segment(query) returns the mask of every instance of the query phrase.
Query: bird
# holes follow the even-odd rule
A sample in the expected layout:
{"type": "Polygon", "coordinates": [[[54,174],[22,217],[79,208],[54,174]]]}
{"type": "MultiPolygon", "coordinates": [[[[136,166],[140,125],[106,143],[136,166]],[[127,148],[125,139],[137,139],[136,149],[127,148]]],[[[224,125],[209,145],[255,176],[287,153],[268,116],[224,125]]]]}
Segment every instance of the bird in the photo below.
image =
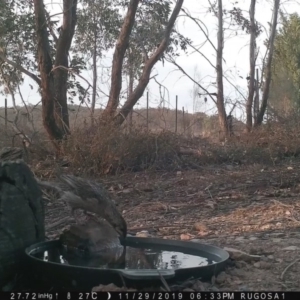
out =
{"type": "Polygon", "coordinates": [[[60,236],[60,241],[63,248],[63,255],[69,265],[70,264],[95,267],[96,266],[123,266],[125,262],[126,248],[121,244],[116,231],[104,220],[94,219],[92,217],[83,225],[72,225],[69,230],[65,230],[60,236]]]}
{"type": "Polygon", "coordinates": [[[126,222],[106,190],[101,184],[91,180],[67,174],[58,175],[58,181],[54,182],[44,181],[37,180],[39,185],[43,188],[51,188],[58,192],[61,200],[67,203],[71,207],[73,212],[78,209],[82,209],[87,212],[91,212],[104,219],[111,225],[118,234],[120,238],[126,238],[127,232],[127,226],[126,222]]]}

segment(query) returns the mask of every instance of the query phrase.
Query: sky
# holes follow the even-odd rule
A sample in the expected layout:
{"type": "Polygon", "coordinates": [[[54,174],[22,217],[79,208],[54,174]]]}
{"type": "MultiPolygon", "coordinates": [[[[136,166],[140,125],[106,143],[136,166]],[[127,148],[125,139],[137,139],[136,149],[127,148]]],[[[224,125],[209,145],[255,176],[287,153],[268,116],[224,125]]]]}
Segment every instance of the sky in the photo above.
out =
{"type": "MultiPolygon", "coordinates": [[[[232,103],[236,102],[239,104],[233,115],[243,120],[243,106],[245,101],[242,95],[247,96],[247,83],[246,78],[249,71],[249,42],[250,36],[240,31],[236,34],[236,31],[231,28],[228,29],[228,23],[225,19],[224,27],[225,29],[224,34],[225,38],[224,47],[224,62],[223,67],[225,75],[236,88],[232,87],[225,79],[224,82],[225,96],[230,99],[232,103]]],[[[175,108],[175,99],[178,95],[178,107],[189,112],[204,112],[210,114],[216,113],[216,109],[214,104],[209,98],[206,103],[203,98],[193,97],[193,82],[177,70],[175,66],[167,62],[163,65],[159,61],[155,66],[152,72],[152,76],[155,75],[156,80],[166,87],[165,99],[164,106],[171,108],[175,108]]],[[[214,70],[204,58],[199,53],[195,53],[192,49],[188,49],[188,54],[183,54],[175,60],[189,75],[199,82],[212,93],[217,91],[214,84],[216,75],[214,70]]],[[[177,21],[176,27],[182,35],[189,37],[197,48],[201,47],[201,51],[214,65],[216,60],[215,51],[209,43],[205,42],[206,38],[196,25],[190,20],[183,17],[181,13],[177,21]]],[[[210,40],[216,45],[217,41],[217,19],[212,13],[208,12],[209,6],[208,0],[185,0],[183,6],[193,17],[198,18],[204,23],[207,29],[210,40]]],[[[262,42],[267,38],[269,29],[268,22],[271,22],[273,1],[271,0],[258,0],[256,7],[256,20],[263,25],[263,32],[258,38],[257,43],[260,50],[257,63],[260,67],[261,60],[265,53],[265,48],[262,42]]],[[[28,83],[35,85],[31,79],[26,79],[22,87],[23,97],[27,103],[35,104],[40,101],[40,96],[35,89],[31,90],[28,83]]],[[[152,80],[149,84],[147,90],[149,93],[149,103],[150,107],[157,107],[160,102],[160,97],[159,86],[152,80]]],[[[300,5],[295,1],[282,1],[281,9],[288,13],[300,12],[300,5]]],[[[250,0],[240,0],[237,5],[244,11],[244,16],[248,18],[250,0]]],[[[111,66],[113,51],[108,52],[106,58],[100,63],[107,67],[111,66]]],[[[236,1],[230,0],[223,0],[223,9],[232,9],[236,1]]],[[[106,105],[107,97],[101,95],[96,103],[98,107],[106,105]]],[[[60,5],[54,4],[50,6],[52,14],[62,11],[60,5]]],[[[146,103],[146,97],[144,92],[144,96],[138,102],[137,108],[145,107],[146,103]]],[[[98,85],[107,94],[109,90],[109,81],[98,85]]],[[[91,83],[91,73],[85,72],[82,75],[91,83]]],[[[4,96],[0,96],[0,106],[4,105],[4,96]]],[[[233,105],[229,104],[226,108],[228,113],[233,105]]],[[[8,98],[8,106],[12,105],[10,98],[8,98]]],[[[21,104],[20,99],[17,104],[21,104]]],[[[123,87],[127,84],[124,82],[123,87]]]]}

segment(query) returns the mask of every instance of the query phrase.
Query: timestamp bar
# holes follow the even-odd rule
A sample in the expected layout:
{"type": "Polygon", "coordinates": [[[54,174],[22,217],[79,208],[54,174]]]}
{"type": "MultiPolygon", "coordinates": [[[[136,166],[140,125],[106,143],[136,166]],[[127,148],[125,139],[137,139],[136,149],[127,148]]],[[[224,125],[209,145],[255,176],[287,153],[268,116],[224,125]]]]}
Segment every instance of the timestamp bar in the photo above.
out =
{"type": "Polygon", "coordinates": [[[250,292],[49,292],[51,293],[45,292],[0,292],[0,300],[38,300],[42,299],[55,300],[99,300],[97,299],[106,300],[300,300],[300,292],[254,292],[248,291],[250,292]]]}

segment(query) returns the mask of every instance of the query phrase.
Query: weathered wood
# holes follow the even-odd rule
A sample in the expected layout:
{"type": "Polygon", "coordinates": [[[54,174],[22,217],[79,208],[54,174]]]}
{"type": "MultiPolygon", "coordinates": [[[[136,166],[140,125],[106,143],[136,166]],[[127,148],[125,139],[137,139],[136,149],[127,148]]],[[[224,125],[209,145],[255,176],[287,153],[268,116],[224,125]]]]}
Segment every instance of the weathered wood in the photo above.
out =
{"type": "Polygon", "coordinates": [[[25,248],[34,243],[44,240],[45,236],[44,217],[44,208],[41,191],[32,173],[27,165],[21,159],[14,162],[9,161],[5,162],[0,162],[0,289],[16,275],[22,273],[21,267],[25,248]]]}

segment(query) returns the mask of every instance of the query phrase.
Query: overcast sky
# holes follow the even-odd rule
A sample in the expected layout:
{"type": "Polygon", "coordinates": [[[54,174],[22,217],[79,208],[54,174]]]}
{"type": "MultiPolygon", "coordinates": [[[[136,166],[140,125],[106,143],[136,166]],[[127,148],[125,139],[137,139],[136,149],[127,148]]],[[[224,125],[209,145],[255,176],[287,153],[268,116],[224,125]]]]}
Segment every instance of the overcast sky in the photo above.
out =
{"type": "MultiPolygon", "coordinates": [[[[206,112],[210,114],[215,112],[215,107],[210,99],[205,104],[203,99],[197,99],[196,106],[192,96],[193,83],[179,71],[176,71],[176,67],[166,62],[163,67],[159,61],[153,70],[152,75],[157,75],[156,79],[168,89],[168,93],[165,97],[167,107],[174,108],[176,95],[178,94],[179,108],[185,107],[189,112],[198,111],[206,112]]],[[[247,83],[245,78],[248,74],[249,68],[249,35],[240,32],[236,35],[235,31],[225,29],[224,59],[226,61],[223,66],[227,78],[238,88],[240,92],[246,95],[247,91],[247,83]]],[[[211,83],[215,82],[215,74],[214,70],[204,58],[198,53],[194,53],[190,48],[187,55],[184,54],[175,60],[187,73],[198,81],[211,92],[216,92],[216,87],[211,83]]],[[[209,4],[208,0],[184,0],[184,6],[193,16],[202,20],[209,31],[209,37],[216,46],[217,20],[213,14],[208,12],[209,4]]],[[[180,16],[176,26],[183,35],[193,40],[195,46],[200,47],[205,41],[205,36],[192,21],[180,16]]],[[[271,22],[273,1],[259,0],[256,7],[256,18],[264,27],[268,31],[268,22],[271,22]]],[[[36,90],[29,89],[29,83],[34,84],[29,78],[22,87],[23,96],[28,102],[34,104],[40,101],[40,97],[36,90]]],[[[148,87],[150,99],[150,106],[154,107],[158,106],[160,99],[158,85],[152,81],[148,87]]],[[[225,92],[225,96],[230,98],[234,103],[237,99],[242,106],[244,101],[242,96],[229,84],[224,79],[225,92]]],[[[215,52],[209,43],[205,43],[201,48],[202,53],[215,65],[215,52]]],[[[288,13],[299,12],[299,4],[295,3],[297,1],[285,1],[281,8],[288,13]]],[[[258,40],[258,45],[260,49],[259,59],[257,63],[260,64],[265,51],[263,44],[263,40],[268,36],[265,31],[260,36],[258,40]]],[[[240,0],[238,6],[244,10],[244,15],[248,18],[248,13],[250,0],[240,0]]],[[[231,9],[236,1],[230,0],[224,0],[223,9],[231,9]]],[[[108,67],[111,65],[111,60],[113,52],[112,50],[102,64],[108,67]]],[[[107,100],[103,95],[98,101],[98,105],[104,105],[107,100]]],[[[144,107],[146,102],[144,97],[140,99],[138,107],[144,107]]],[[[99,87],[106,92],[108,91],[108,84],[103,84],[99,87]]],[[[53,13],[60,11],[60,6],[52,6],[53,13]]],[[[91,82],[89,73],[82,74],[91,82]]],[[[238,109],[237,113],[240,117],[242,112],[238,109]]],[[[0,106],[4,101],[4,97],[0,96],[2,100],[0,106]]],[[[230,104],[226,109],[230,111],[230,104]]],[[[9,99],[9,105],[11,105],[11,100],[9,99]]],[[[224,27],[227,28],[226,21],[224,27]]]]}

